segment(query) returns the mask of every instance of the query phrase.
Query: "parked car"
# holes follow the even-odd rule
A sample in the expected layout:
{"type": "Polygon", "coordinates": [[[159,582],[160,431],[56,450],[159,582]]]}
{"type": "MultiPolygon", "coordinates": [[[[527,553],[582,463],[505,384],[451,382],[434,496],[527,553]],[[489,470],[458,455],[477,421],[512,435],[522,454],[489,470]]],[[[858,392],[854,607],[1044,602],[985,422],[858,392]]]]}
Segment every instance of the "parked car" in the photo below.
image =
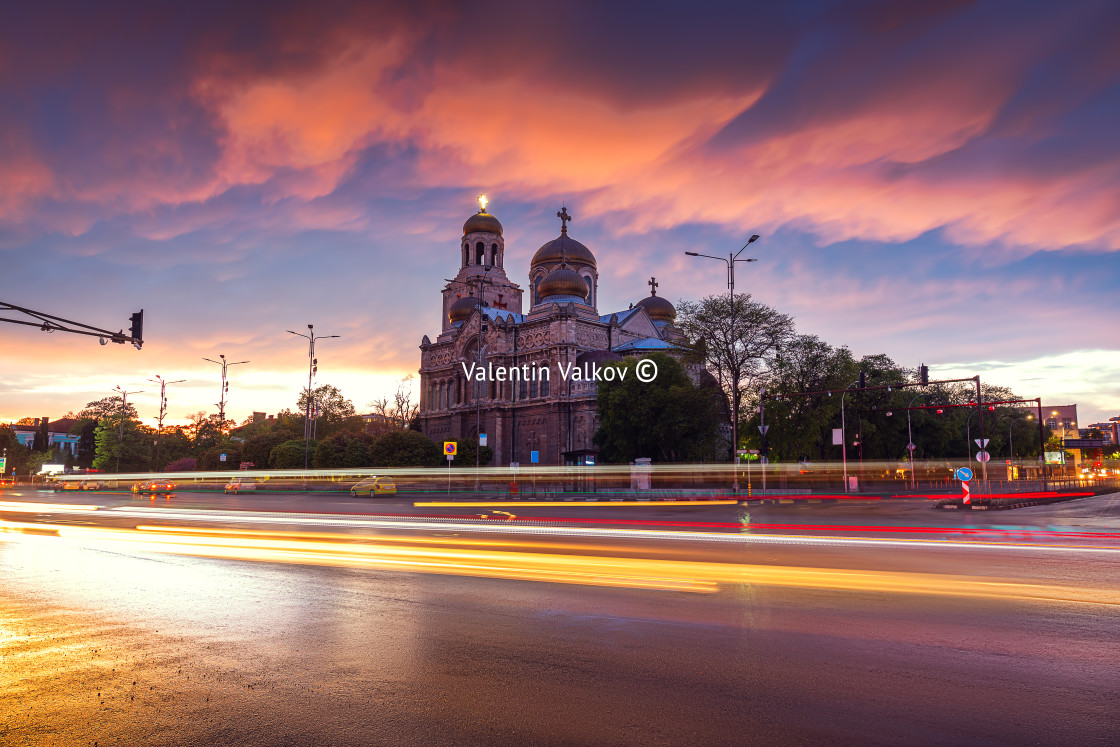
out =
{"type": "Polygon", "coordinates": [[[97,480],[82,480],[79,484],[79,490],[96,490],[101,487],[101,483],[97,480]]]}
{"type": "Polygon", "coordinates": [[[228,494],[238,494],[246,492],[251,492],[255,491],[257,487],[257,483],[251,479],[243,478],[233,478],[225,485],[223,493],[228,494]]]}
{"type": "Polygon", "coordinates": [[[350,491],[353,496],[365,496],[370,497],[377,495],[396,494],[397,490],[396,485],[392,478],[384,476],[371,476],[355,484],[350,491]]]}
{"type": "Polygon", "coordinates": [[[165,479],[152,479],[135,484],[131,487],[131,491],[135,494],[139,494],[143,493],[147,494],[166,493],[173,491],[176,486],[175,483],[165,479]]]}

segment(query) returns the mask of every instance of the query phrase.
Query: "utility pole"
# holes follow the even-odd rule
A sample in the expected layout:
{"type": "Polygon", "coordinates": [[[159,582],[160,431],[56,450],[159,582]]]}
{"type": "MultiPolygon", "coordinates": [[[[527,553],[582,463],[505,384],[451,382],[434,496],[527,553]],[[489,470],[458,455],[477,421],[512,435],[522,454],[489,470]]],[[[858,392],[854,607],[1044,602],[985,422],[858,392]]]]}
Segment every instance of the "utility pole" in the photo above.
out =
{"type": "Polygon", "coordinates": [[[119,469],[121,453],[123,449],[123,426],[125,418],[127,415],[127,396],[130,394],[143,393],[142,390],[127,392],[118,385],[112,390],[118,392],[122,395],[122,402],[121,415],[119,425],[119,431],[116,467],[115,471],[119,474],[119,469]]]}
{"type": "MultiPolygon", "coordinates": [[[[693,252],[684,252],[688,256],[712,258],[726,263],[730,302],[730,318],[729,349],[731,356],[731,363],[733,371],[738,371],[736,338],[735,331],[735,262],[757,262],[756,258],[739,258],[739,254],[751,244],[761,237],[753,234],[738,252],[728,254],[727,258],[693,252]]],[[[738,479],[738,466],[739,462],[738,445],[738,427],[740,396],[739,387],[740,382],[737,373],[733,375],[732,388],[732,462],[734,466],[733,491],[738,492],[739,488],[738,479]]]]}
{"type": "Polygon", "coordinates": [[[305,425],[304,429],[305,443],[305,471],[309,466],[309,441],[312,433],[310,415],[311,417],[312,387],[313,377],[317,371],[317,359],[315,355],[315,344],[317,340],[339,338],[339,335],[316,335],[312,324],[307,324],[309,332],[305,334],[287,330],[291,334],[305,338],[309,341],[309,374],[305,404],[305,425]]]}
{"type": "Polygon", "coordinates": [[[162,424],[165,417],[167,408],[166,389],[167,384],[183,383],[187,380],[165,381],[158,373],[154,378],[147,381],[160,384],[160,406],[158,418],[157,437],[155,449],[155,471],[159,471],[159,452],[162,430],[162,424]]]}
{"type": "Polygon", "coordinates": [[[231,362],[227,362],[224,355],[219,355],[220,361],[216,361],[205,357],[203,360],[214,363],[221,366],[221,379],[220,402],[216,403],[219,408],[219,432],[223,431],[225,422],[224,409],[228,389],[227,372],[229,366],[249,363],[249,361],[231,362]]]}

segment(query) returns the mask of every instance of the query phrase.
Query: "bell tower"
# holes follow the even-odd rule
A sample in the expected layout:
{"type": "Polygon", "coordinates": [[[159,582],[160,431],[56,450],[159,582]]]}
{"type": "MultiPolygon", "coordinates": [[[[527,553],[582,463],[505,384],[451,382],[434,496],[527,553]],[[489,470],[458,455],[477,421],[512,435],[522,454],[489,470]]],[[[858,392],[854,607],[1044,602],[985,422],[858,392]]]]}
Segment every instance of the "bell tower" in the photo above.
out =
{"type": "Polygon", "coordinates": [[[484,194],[478,197],[480,208],[479,212],[469,217],[464,224],[460,250],[460,268],[457,275],[443,288],[442,328],[445,332],[455,325],[449,317],[451,306],[460,299],[473,296],[481,300],[481,305],[518,314],[522,313],[522,289],[508,278],[505,269],[505,248],[502,223],[486,210],[488,200],[484,194]]]}

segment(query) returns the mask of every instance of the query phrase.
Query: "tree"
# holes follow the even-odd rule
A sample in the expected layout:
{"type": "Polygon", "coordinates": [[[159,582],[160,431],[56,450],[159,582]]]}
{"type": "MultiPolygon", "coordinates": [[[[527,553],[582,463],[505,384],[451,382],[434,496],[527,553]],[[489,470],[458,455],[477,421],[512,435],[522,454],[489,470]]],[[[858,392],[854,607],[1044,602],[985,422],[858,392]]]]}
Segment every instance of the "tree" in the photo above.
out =
{"type": "Polygon", "coordinates": [[[734,302],[727,296],[709,296],[698,302],[683,301],[678,306],[677,324],[688,338],[693,360],[700,363],[713,373],[732,405],[731,413],[740,412],[744,394],[748,388],[757,391],[775,353],[794,335],[793,319],[764,304],[752,300],[750,294],[736,294],[734,302]]]}
{"type": "Polygon", "coordinates": [[[368,426],[368,430],[377,436],[392,430],[403,430],[409,428],[411,422],[417,418],[419,413],[418,403],[412,403],[412,374],[401,379],[392,398],[384,397],[369,403],[376,417],[374,422],[368,426]]]}
{"type": "Polygon", "coordinates": [[[270,465],[270,457],[274,448],[287,441],[294,440],[295,434],[285,430],[281,432],[268,432],[255,435],[249,438],[242,444],[241,453],[242,461],[251,462],[256,469],[264,469],[270,465]]]}
{"type": "Polygon", "coordinates": [[[106,417],[120,417],[123,409],[123,413],[126,418],[138,419],[138,414],[136,409],[132,404],[124,405],[123,397],[115,395],[88,403],[78,414],[79,419],[85,418],[92,419],[99,422],[106,417]]]}
{"type": "MultiPolygon", "coordinates": [[[[352,402],[344,397],[339,389],[331,385],[322,385],[312,390],[312,403],[317,406],[319,413],[319,428],[325,424],[329,427],[336,426],[346,418],[356,415],[356,411],[352,402]]],[[[303,389],[297,401],[297,408],[300,413],[306,412],[307,404],[307,390],[303,389]]]]}
{"type": "Polygon", "coordinates": [[[127,419],[122,422],[119,418],[106,417],[100,421],[95,432],[95,454],[92,464],[94,468],[104,471],[113,470],[125,472],[133,472],[150,469],[155,430],[144,426],[135,419],[127,419]]]}
{"type": "MultiPolygon", "coordinates": [[[[422,434],[411,430],[404,431],[392,431],[377,438],[370,447],[369,455],[372,466],[383,467],[437,466],[443,462],[441,446],[422,434]]],[[[473,465],[473,451],[471,457],[473,465]]]]}
{"type": "Polygon", "coordinates": [[[348,431],[341,431],[320,441],[313,452],[312,465],[318,468],[353,468],[371,466],[369,450],[374,441],[373,437],[365,433],[356,433],[348,431]]]}
{"type": "Polygon", "coordinates": [[[31,452],[28,448],[20,443],[13,428],[3,424],[0,428],[0,453],[6,454],[6,463],[4,475],[27,474],[27,467],[31,452]]]}
{"type": "Polygon", "coordinates": [[[676,462],[710,460],[716,458],[719,443],[720,393],[717,387],[705,387],[694,384],[679,361],[663,352],[647,356],[657,364],[658,374],[652,382],[641,382],[636,375],[638,359],[631,358],[612,365],[622,373],[612,380],[599,383],[597,404],[600,426],[594,438],[604,462],[628,462],[640,457],[648,457],[660,461],[676,462]]]}
{"type": "MultiPolygon", "coordinates": [[[[293,439],[284,442],[274,447],[270,454],[269,461],[269,467],[276,469],[288,469],[303,468],[305,463],[305,444],[303,439],[293,439]]],[[[309,447],[313,451],[316,447],[316,441],[311,441],[309,447]]]]}

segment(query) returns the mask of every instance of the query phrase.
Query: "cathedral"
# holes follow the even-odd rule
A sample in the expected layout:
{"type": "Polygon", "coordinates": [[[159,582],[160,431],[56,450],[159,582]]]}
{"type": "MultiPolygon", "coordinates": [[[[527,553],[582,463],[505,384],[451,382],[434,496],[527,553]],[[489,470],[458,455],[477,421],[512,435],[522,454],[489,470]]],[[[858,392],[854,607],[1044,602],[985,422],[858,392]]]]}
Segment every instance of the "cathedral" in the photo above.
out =
{"type": "Polygon", "coordinates": [[[494,454],[491,466],[595,464],[595,447],[597,382],[572,375],[573,369],[584,372],[630,356],[681,350],[685,338],[674,325],[676,310],[668,300],[656,294],[656,279],[650,279],[651,294],[624,310],[602,313],[598,310],[598,264],[592,250],[569,236],[568,224],[572,219],[565,208],[556,214],[561,223],[560,235],[542,245],[532,258],[525,290],[507,276],[502,223],[486,210],[485,197],[480,197],[481,209],[465,221],[460,248],[460,269],[442,290],[441,331],[434,341],[425,335],[421,343],[419,418],[422,432],[434,440],[476,443],[481,433],[494,454]]]}

